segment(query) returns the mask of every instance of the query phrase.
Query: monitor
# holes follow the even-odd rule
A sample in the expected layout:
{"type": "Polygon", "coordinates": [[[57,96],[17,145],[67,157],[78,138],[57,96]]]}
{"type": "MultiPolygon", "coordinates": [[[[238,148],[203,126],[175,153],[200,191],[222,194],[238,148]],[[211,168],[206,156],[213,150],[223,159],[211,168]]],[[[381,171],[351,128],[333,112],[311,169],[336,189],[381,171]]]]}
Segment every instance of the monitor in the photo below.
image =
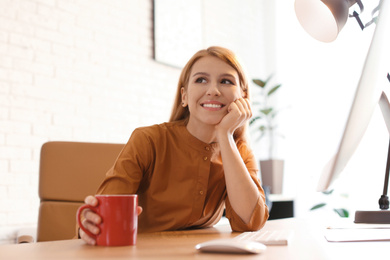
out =
{"type": "MultiPolygon", "coordinates": [[[[366,58],[358,85],[356,89],[355,95],[338,149],[335,155],[324,168],[318,184],[318,191],[324,191],[329,189],[347,164],[360,142],[367,128],[375,108],[379,101],[383,102],[380,107],[384,113],[385,121],[390,121],[389,115],[385,116],[386,109],[390,111],[386,97],[382,94],[386,87],[390,90],[390,83],[387,75],[390,70],[390,0],[380,2],[380,9],[375,30],[366,58]]],[[[387,143],[390,140],[382,140],[387,143]]],[[[375,173],[379,175],[385,173],[375,173]]]]}

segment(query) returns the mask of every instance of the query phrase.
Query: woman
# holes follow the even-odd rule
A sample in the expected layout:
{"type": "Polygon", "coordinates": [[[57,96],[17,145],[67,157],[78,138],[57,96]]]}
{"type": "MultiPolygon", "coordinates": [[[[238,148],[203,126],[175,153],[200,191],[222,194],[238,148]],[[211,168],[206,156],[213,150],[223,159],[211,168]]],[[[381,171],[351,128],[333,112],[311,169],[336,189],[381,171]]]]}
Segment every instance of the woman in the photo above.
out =
{"type": "MultiPolygon", "coordinates": [[[[258,169],[253,155],[245,139],[245,127],[252,114],[249,100],[248,83],[242,69],[235,56],[231,51],[221,47],[211,47],[195,54],[184,67],[180,77],[175,102],[169,123],[135,129],[129,140],[98,190],[98,194],[139,194],[139,232],[145,232],[210,227],[219,221],[225,208],[232,230],[237,231],[249,231],[261,229],[268,218],[268,210],[265,203],[265,197],[257,176],[258,169]]],[[[97,226],[101,220],[99,216],[87,210],[84,214],[83,225],[96,235],[100,232],[97,226]]],[[[95,244],[95,240],[80,230],[80,237],[89,244],[95,244]]],[[[89,196],[85,200],[86,204],[97,205],[96,197],[89,196]]]]}

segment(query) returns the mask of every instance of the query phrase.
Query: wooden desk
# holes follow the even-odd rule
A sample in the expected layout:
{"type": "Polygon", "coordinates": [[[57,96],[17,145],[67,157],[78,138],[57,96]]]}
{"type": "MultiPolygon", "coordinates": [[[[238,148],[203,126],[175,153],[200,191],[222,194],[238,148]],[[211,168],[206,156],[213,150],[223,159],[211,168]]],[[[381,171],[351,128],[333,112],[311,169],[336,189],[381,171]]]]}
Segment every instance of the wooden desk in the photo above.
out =
{"type": "Polygon", "coordinates": [[[229,226],[220,226],[210,229],[139,234],[136,246],[118,247],[102,247],[85,245],[82,240],[69,240],[13,245],[0,245],[0,259],[125,259],[265,259],[292,260],[296,259],[303,260],[308,259],[312,260],[331,259],[367,259],[387,253],[390,242],[372,242],[364,243],[360,242],[348,243],[329,243],[323,238],[324,230],[305,221],[291,218],[292,219],[269,220],[263,230],[284,229],[294,230],[294,236],[288,246],[269,246],[264,254],[258,255],[236,255],[200,253],[193,248],[197,244],[211,239],[233,237],[240,233],[232,233],[229,226]]]}

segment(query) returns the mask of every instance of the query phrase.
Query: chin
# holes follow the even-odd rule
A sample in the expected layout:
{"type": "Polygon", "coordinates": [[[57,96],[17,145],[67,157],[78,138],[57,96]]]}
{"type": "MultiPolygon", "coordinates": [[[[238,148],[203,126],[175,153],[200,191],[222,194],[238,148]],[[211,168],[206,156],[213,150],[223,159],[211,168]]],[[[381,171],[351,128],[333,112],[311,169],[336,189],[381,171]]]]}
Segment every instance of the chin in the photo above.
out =
{"type": "Polygon", "coordinates": [[[216,125],[220,123],[222,119],[223,118],[207,118],[209,119],[205,119],[202,121],[206,124],[212,125],[216,125]]]}

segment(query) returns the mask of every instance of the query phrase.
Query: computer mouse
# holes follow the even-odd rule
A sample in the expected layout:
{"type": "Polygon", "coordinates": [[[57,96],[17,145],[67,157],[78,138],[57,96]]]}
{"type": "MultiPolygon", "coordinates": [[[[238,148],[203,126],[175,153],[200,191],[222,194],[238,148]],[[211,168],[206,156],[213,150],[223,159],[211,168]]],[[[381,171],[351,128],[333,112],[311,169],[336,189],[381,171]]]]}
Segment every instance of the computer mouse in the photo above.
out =
{"type": "Polygon", "coordinates": [[[231,239],[215,239],[217,240],[212,240],[201,243],[195,246],[196,249],[202,252],[225,253],[248,254],[257,254],[262,253],[266,250],[266,246],[260,242],[252,241],[243,241],[231,239]]]}

